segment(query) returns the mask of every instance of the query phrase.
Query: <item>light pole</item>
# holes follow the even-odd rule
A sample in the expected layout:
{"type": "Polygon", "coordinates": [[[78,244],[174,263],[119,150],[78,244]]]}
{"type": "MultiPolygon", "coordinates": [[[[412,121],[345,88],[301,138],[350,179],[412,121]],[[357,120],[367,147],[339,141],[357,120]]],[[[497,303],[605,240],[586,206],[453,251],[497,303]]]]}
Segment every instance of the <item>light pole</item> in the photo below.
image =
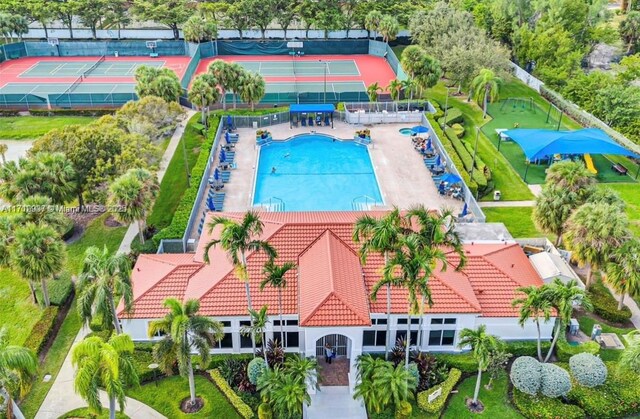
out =
{"type": "Polygon", "coordinates": [[[323,103],[326,103],[327,85],[327,79],[328,63],[327,61],[319,60],[319,62],[324,64],[324,98],[323,103]]]}
{"type": "Polygon", "coordinates": [[[153,373],[155,385],[157,387],[158,385],[156,377],[156,372],[159,367],[159,364],[155,363],[151,363],[153,364],[148,365],[148,368],[154,371],[153,372],[153,373]]]}
{"type": "Polygon", "coordinates": [[[451,88],[450,87],[446,87],[446,93],[445,106],[443,119],[443,123],[441,127],[444,130],[446,123],[447,114],[448,108],[448,102],[449,92],[451,88]]]}

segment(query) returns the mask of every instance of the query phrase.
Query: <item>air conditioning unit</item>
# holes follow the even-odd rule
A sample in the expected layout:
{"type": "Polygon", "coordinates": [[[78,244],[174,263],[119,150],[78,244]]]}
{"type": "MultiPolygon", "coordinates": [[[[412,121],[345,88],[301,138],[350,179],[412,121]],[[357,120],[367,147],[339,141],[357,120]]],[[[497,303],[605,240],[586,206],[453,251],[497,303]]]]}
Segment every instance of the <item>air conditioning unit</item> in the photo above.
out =
{"type": "Polygon", "coordinates": [[[571,259],[572,252],[566,250],[558,249],[557,249],[561,257],[568,263],[570,263],[571,259]]]}

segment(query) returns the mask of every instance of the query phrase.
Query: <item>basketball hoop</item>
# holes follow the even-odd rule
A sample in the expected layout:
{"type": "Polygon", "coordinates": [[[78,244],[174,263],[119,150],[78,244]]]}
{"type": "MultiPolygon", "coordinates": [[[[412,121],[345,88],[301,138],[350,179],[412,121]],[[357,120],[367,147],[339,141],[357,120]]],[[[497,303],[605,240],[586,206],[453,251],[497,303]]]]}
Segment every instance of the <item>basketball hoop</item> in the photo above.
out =
{"type": "Polygon", "coordinates": [[[156,49],[157,47],[157,41],[146,41],[146,46],[147,48],[152,50],[152,51],[156,49]]]}
{"type": "Polygon", "coordinates": [[[47,43],[52,46],[58,46],[59,44],[59,39],[57,38],[47,38],[47,43]]]}

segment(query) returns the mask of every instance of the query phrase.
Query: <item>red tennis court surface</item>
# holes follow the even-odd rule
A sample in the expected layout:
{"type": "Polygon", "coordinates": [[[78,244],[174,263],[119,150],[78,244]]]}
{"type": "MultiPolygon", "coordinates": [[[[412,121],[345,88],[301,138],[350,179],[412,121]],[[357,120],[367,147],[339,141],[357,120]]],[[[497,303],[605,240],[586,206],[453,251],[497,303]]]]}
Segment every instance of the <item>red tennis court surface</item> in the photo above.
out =
{"type": "Polygon", "coordinates": [[[367,86],[377,81],[383,89],[397,76],[384,58],[370,55],[307,55],[299,57],[293,57],[285,55],[249,55],[247,56],[219,56],[203,59],[198,66],[196,74],[204,73],[211,62],[216,59],[220,59],[230,62],[236,62],[253,71],[261,72],[267,83],[272,82],[323,82],[325,65],[327,65],[327,82],[343,82],[358,81],[362,82],[367,86]],[[357,68],[355,72],[350,71],[357,68]]]}
{"type": "MultiPolygon", "coordinates": [[[[42,84],[53,83],[73,83],[84,69],[88,69],[99,60],[100,56],[90,57],[27,57],[10,60],[0,63],[0,88],[10,83],[42,84]]],[[[163,56],[156,58],[151,58],[147,56],[128,56],[126,57],[106,57],[88,77],[92,83],[112,83],[117,84],[134,82],[134,71],[137,66],[146,64],[171,69],[176,73],[179,79],[183,78],[191,57],[183,56],[163,56]]]]}

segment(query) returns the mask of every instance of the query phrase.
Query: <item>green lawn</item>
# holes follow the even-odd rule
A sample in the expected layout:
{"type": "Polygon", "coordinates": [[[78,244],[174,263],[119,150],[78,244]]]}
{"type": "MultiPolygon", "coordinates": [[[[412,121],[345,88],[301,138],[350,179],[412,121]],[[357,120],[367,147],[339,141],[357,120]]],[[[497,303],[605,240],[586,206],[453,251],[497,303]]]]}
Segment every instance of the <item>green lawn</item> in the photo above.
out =
{"type": "Polygon", "coordinates": [[[180,409],[180,402],[189,396],[189,387],[187,379],[179,376],[168,377],[157,382],[157,388],[155,383],[150,383],[143,385],[136,389],[128,389],[128,396],[137,399],[153,408],[169,418],[220,418],[229,419],[240,418],[239,414],[215,385],[204,377],[197,375],[195,379],[197,395],[203,398],[205,405],[199,412],[192,414],[185,414],[180,409]]]}
{"type": "Polygon", "coordinates": [[[75,124],[87,124],[97,119],[93,117],[77,116],[22,116],[17,117],[0,117],[0,139],[34,139],[43,135],[52,129],[57,128],[62,128],[68,125],[75,124]]]}
{"type": "Polygon", "coordinates": [[[444,412],[441,418],[449,418],[454,419],[479,416],[491,417],[496,419],[523,418],[511,403],[508,394],[508,378],[505,376],[493,382],[492,390],[485,390],[484,385],[488,383],[489,379],[488,374],[483,374],[481,387],[479,394],[479,400],[484,404],[484,411],[478,414],[474,414],[469,411],[465,403],[465,398],[472,398],[475,389],[476,379],[475,375],[468,378],[457,386],[458,393],[452,395],[449,400],[444,412]]]}
{"type": "MultiPolygon", "coordinates": [[[[602,333],[616,333],[622,342],[625,342],[623,336],[635,329],[632,328],[620,328],[609,325],[603,322],[599,322],[595,319],[586,315],[582,315],[577,319],[579,323],[581,331],[590,337],[594,324],[598,323],[602,328],[602,333]]],[[[622,352],[621,350],[613,349],[601,349],[600,356],[604,361],[617,361],[622,352]]]]}
{"type": "Polygon", "coordinates": [[[608,187],[618,192],[625,202],[627,206],[626,211],[631,224],[631,229],[635,234],[636,236],[640,236],[640,185],[637,184],[622,183],[618,184],[610,184],[600,185],[603,187],[608,187]]]}
{"type": "MultiPolygon", "coordinates": [[[[80,409],[75,409],[63,415],[57,419],[73,419],[77,418],[100,419],[106,419],[110,418],[108,409],[103,409],[101,413],[97,414],[92,411],[88,408],[78,408],[80,409]]],[[[118,411],[116,414],[116,419],[127,419],[130,417],[118,411]]]]}
{"type": "Polygon", "coordinates": [[[7,328],[9,333],[9,340],[11,344],[22,345],[26,339],[35,323],[39,320],[42,314],[42,309],[34,305],[28,284],[11,270],[6,268],[0,268],[0,325],[7,328]]]}
{"type": "Polygon", "coordinates": [[[537,230],[532,220],[533,207],[488,207],[482,209],[486,216],[486,222],[503,222],[514,238],[530,238],[546,236],[545,234],[537,230]]]}
{"type": "MultiPolygon", "coordinates": [[[[515,172],[505,157],[496,151],[495,146],[481,131],[478,142],[478,155],[490,169],[492,173],[492,178],[496,189],[501,191],[503,200],[509,201],[520,200],[529,200],[533,199],[533,195],[527,186],[515,172]]],[[[466,102],[466,98],[455,98],[450,96],[448,103],[452,106],[461,110],[463,114],[465,131],[464,140],[473,144],[475,143],[476,127],[482,126],[486,121],[482,119],[482,111],[475,103],[471,103],[466,102]]],[[[427,97],[443,104],[446,98],[446,90],[443,83],[439,83],[437,86],[427,91],[427,97]]],[[[491,200],[492,197],[490,193],[482,200],[491,200]]]]}

